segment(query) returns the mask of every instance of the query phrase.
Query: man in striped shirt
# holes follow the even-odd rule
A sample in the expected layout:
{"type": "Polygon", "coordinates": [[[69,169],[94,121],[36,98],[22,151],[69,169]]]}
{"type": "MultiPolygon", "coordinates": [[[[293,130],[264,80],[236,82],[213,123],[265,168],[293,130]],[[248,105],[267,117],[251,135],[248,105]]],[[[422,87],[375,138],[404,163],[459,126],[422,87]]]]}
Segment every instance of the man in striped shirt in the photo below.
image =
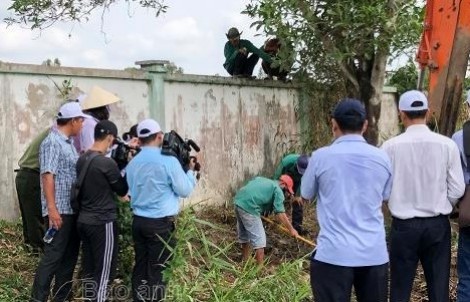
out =
{"type": "Polygon", "coordinates": [[[53,228],[57,231],[53,239],[50,243],[45,244],[43,255],[37,269],[33,285],[31,301],[38,302],[47,301],[49,295],[52,279],[54,279],[53,302],[67,301],[71,295],[71,282],[78,255],[80,241],[76,228],[76,216],[71,206],[71,190],[72,184],[76,179],[75,165],[78,157],[71,138],[79,133],[82,127],[85,116],[77,102],[69,102],[61,107],[57,116],[57,128],[51,130],[40,146],[40,161],[42,213],[49,228],[53,228]]]}

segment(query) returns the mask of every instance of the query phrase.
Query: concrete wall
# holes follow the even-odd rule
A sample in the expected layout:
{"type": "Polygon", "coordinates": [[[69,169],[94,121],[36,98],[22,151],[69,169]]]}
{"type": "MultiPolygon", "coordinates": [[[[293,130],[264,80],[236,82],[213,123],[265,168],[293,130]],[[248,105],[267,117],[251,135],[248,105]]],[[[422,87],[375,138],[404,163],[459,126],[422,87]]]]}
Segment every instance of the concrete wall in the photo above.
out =
{"type": "Polygon", "coordinates": [[[167,75],[160,62],[141,62],[142,69],[130,71],[104,70],[79,68],[59,68],[33,65],[0,63],[0,170],[0,188],[2,195],[0,202],[0,219],[17,219],[18,213],[14,180],[18,160],[32,139],[43,129],[50,125],[63,99],[57,86],[61,87],[64,80],[71,80],[70,94],[73,98],[89,90],[94,85],[98,85],[118,95],[123,101],[111,107],[111,119],[116,122],[121,133],[128,130],[131,125],[147,117],[158,119],[166,131],[175,129],[184,137],[194,139],[201,147],[200,160],[203,166],[202,177],[196,193],[190,200],[196,202],[203,200],[224,200],[246,177],[260,173],[271,174],[274,164],[283,153],[289,149],[291,140],[297,138],[298,127],[294,112],[294,105],[299,96],[298,89],[292,85],[269,81],[236,80],[222,77],[212,77],[185,75],[167,75]]]}
{"type": "Polygon", "coordinates": [[[397,89],[394,87],[384,87],[383,92],[382,100],[381,111],[379,122],[379,138],[378,145],[381,145],[384,141],[397,135],[400,133],[399,120],[397,102],[397,89]]]}
{"type": "MultiPolygon", "coordinates": [[[[18,160],[32,139],[43,129],[51,124],[59,106],[64,100],[60,93],[64,81],[72,81],[68,91],[72,98],[90,90],[92,86],[98,85],[118,95],[123,101],[111,106],[111,118],[118,126],[120,133],[127,131],[132,125],[145,118],[151,117],[159,121],[165,131],[176,130],[184,137],[194,139],[201,148],[199,159],[202,165],[202,176],[195,193],[186,203],[197,203],[203,201],[229,201],[228,197],[247,178],[257,174],[271,175],[278,160],[295,143],[299,141],[299,126],[295,113],[300,95],[299,88],[294,85],[271,81],[234,79],[223,77],[167,74],[162,61],[139,62],[141,69],[126,71],[77,68],[61,68],[32,65],[0,63],[0,191],[2,195],[0,202],[0,219],[16,219],[19,213],[14,180],[18,160]]],[[[398,120],[394,90],[385,88],[380,125],[382,140],[398,134],[398,120]]]]}
{"type": "Polygon", "coordinates": [[[203,178],[198,187],[197,194],[193,201],[197,202],[204,199],[223,200],[248,177],[257,174],[272,175],[276,162],[291,147],[290,140],[297,138],[298,129],[294,111],[294,105],[298,98],[297,90],[278,83],[273,87],[273,82],[251,81],[243,83],[232,81],[215,82],[209,77],[167,77],[165,84],[165,130],[174,129],[183,136],[194,139],[203,150],[199,156],[203,169],[203,178]]]}

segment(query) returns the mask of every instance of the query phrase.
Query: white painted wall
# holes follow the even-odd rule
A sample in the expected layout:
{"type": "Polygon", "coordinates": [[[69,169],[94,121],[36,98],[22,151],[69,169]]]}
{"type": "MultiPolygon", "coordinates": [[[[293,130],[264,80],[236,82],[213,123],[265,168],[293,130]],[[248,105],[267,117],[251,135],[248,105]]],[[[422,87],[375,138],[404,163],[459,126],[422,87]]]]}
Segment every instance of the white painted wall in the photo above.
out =
{"type": "Polygon", "coordinates": [[[109,72],[113,77],[105,78],[103,73],[95,74],[93,70],[89,70],[78,68],[49,68],[40,66],[13,64],[0,64],[0,155],[2,159],[0,163],[0,191],[2,195],[0,202],[0,219],[17,219],[19,212],[14,181],[15,177],[14,169],[18,169],[18,161],[34,137],[53,123],[54,117],[63,101],[56,84],[60,87],[63,81],[71,79],[73,88],[70,96],[75,97],[82,93],[90,90],[92,86],[98,85],[118,95],[123,101],[111,106],[111,114],[112,120],[117,123],[120,133],[127,131],[132,124],[148,115],[148,85],[142,74],[141,79],[135,79],[127,72],[109,72]]]}
{"type": "Polygon", "coordinates": [[[166,131],[173,129],[179,132],[181,136],[195,140],[202,149],[198,156],[203,168],[201,180],[196,193],[190,201],[195,202],[208,199],[212,201],[226,200],[237,189],[246,178],[259,174],[270,177],[280,156],[290,148],[290,140],[297,138],[298,127],[294,113],[294,105],[298,98],[298,92],[294,89],[232,85],[217,85],[206,83],[165,82],[165,101],[166,131]]]}
{"type": "MultiPolygon", "coordinates": [[[[228,197],[248,178],[257,175],[271,176],[279,158],[298,140],[298,123],[295,116],[295,108],[299,95],[298,89],[292,85],[269,81],[234,80],[229,78],[188,75],[158,75],[157,69],[127,71],[74,68],[59,68],[21,64],[0,63],[0,191],[2,195],[0,202],[0,219],[16,219],[19,213],[14,180],[18,160],[32,139],[43,129],[51,124],[62,99],[54,82],[60,86],[63,80],[71,80],[73,87],[71,95],[75,97],[90,90],[92,86],[98,85],[118,95],[123,101],[111,107],[111,118],[118,126],[120,133],[127,131],[131,125],[153,114],[156,119],[163,117],[162,125],[165,131],[174,129],[184,137],[194,139],[201,148],[199,159],[202,165],[202,177],[195,192],[187,203],[196,203],[204,200],[232,202],[228,197]],[[154,80],[160,76],[163,81],[161,85],[154,80]],[[159,100],[159,90],[163,90],[163,97],[159,100]]],[[[389,91],[385,95],[380,124],[384,137],[395,134],[398,130],[394,91],[389,91]]]]}

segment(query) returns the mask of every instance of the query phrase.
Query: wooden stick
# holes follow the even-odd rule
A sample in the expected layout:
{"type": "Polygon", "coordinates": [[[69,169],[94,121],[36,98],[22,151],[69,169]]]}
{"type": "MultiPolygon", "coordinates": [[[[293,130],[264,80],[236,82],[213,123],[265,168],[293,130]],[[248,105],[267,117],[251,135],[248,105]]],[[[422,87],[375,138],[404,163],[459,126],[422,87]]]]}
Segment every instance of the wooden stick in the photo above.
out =
{"type": "MultiPolygon", "coordinates": [[[[267,217],[261,216],[261,217],[263,220],[276,226],[280,229],[286,233],[290,234],[289,230],[283,226],[281,225],[276,223],[267,217]]],[[[309,240],[299,235],[296,238],[313,247],[316,247],[316,244],[309,240]]]]}

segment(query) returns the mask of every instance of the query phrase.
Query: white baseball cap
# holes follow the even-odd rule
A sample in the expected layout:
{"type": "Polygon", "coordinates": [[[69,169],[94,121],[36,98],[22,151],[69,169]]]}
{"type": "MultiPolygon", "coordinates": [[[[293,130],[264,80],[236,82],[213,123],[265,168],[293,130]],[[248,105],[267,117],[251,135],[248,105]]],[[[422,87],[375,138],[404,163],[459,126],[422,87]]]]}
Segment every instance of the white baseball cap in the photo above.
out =
{"type": "Polygon", "coordinates": [[[56,117],[58,119],[67,119],[79,117],[87,118],[91,116],[88,115],[83,113],[80,104],[77,102],[68,102],[61,106],[58,113],[56,117]]]}
{"type": "Polygon", "coordinates": [[[145,119],[138,124],[137,129],[137,134],[139,138],[144,138],[156,133],[162,132],[162,130],[159,124],[155,120],[151,119],[145,119]]]}
{"type": "Polygon", "coordinates": [[[411,90],[404,93],[400,96],[399,103],[399,110],[402,111],[418,111],[427,110],[428,108],[428,102],[427,98],[421,91],[415,90],[411,90]]]}

